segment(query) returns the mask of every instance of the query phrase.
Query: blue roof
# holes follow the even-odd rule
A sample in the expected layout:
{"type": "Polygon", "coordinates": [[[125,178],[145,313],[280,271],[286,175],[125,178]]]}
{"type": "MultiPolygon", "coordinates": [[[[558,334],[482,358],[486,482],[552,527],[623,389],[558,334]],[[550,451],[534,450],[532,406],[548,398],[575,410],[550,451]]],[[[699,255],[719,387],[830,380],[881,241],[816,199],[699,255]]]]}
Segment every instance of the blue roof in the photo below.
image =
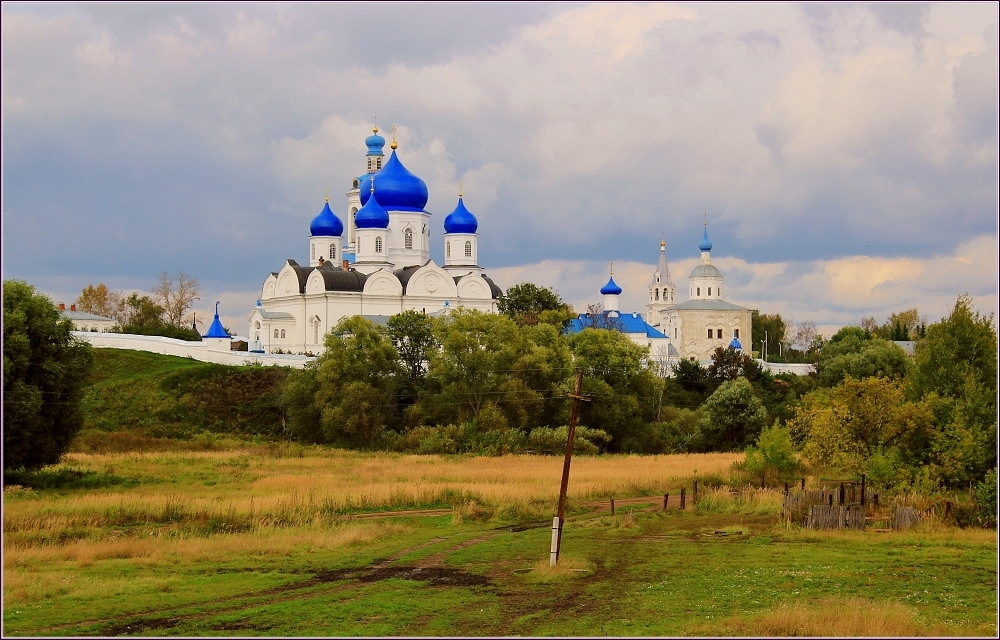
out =
{"type": "Polygon", "coordinates": [[[214,316],[214,319],[207,332],[201,337],[205,338],[229,338],[231,337],[221,323],[218,312],[218,301],[216,304],[216,312],[214,316]]]}
{"type": "Polygon", "coordinates": [[[598,314],[581,314],[567,323],[565,331],[568,334],[575,334],[586,328],[598,328],[615,329],[627,334],[633,334],[640,333],[649,338],[668,338],[665,334],[650,325],[637,313],[623,313],[615,316],[613,312],[605,311],[598,314]]]}
{"type": "Polygon", "coordinates": [[[381,205],[379,201],[381,197],[381,190],[377,197],[369,197],[367,201],[355,215],[355,224],[357,228],[379,228],[383,229],[388,228],[390,220],[389,214],[381,205]]]}
{"type": "Polygon", "coordinates": [[[444,219],[444,228],[446,233],[476,233],[478,226],[478,222],[476,218],[465,206],[462,197],[459,197],[458,203],[455,209],[444,219]]]}
{"type": "Polygon", "coordinates": [[[366,204],[370,196],[372,181],[376,186],[380,203],[386,210],[405,211],[423,211],[428,199],[428,190],[425,182],[405,168],[399,160],[394,148],[389,159],[380,171],[374,174],[363,176],[359,185],[359,193],[362,204],[366,204]]]}
{"type": "Polygon", "coordinates": [[[343,223],[333,212],[330,207],[328,201],[326,201],[323,209],[312,221],[310,225],[310,232],[312,236],[341,236],[343,232],[343,223]]]}
{"type": "Polygon", "coordinates": [[[604,295],[620,295],[623,290],[613,281],[613,277],[611,277],[606,285],[600,289],[600,293],[604,295]]]}
{"type": "Polygon", "coordinates": [[[737,350],[741,350],[742,348],[741,341],[740,343],[739,339],[734,336],[729,345],[728,346],[733,349],[737,350]]]}

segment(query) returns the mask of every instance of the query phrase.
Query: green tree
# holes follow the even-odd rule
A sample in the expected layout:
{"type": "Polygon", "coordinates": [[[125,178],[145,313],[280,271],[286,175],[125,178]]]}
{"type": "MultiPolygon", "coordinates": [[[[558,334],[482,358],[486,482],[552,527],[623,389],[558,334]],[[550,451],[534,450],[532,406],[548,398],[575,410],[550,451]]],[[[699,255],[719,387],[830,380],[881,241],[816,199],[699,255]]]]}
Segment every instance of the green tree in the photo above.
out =
{"type": "Polygon", "coordinates": [[[89,344],[72,337],[72,323],[63,317],[47,297],[36,292],[33,286],[18,280],[10,280],[3,283],[3,469],[35,469],[58,461],[82,426],[83,420],[80,406],[85,382],[93,363],[93,354],[89,344]]]}
{"type": "Polygon", "coordinates": [[[752,384],[745,378],[740,377],[722,383],[718,388],[705,402],[703,406],[705,413],[704,418],[700,426],[700,446],[702,451],[733,451],[742,449],[755,440],[763,428],[768,424],[769,418],[763,404],[754,394],[752,384]]]}
{"type": "Polygon", "coordinates": [[[993,315],[984,316],[975,310],[971,296],[963,295],[958,298],[950,315],[937,323],[927,326],[924,339],[917,341],[913,368],[908,378],[910,399],[933,398],[937,428],[935,464],[939,464],[938,474],[944,483],[957,483],[982,478],[988,470],[996,466],[997,436],[997,335],[993,315]]]}
{"type": "Polygon", "coordinates": [[[743,377],[753,382],[765,377],[766,373],[758,362],[742,351],[727,347],[717,347],[711,356],[712,361],[707,370],[707,376],[718,384],[728,380],[733,380],[739,377],[743,377]]]}
{"type": "Polygon", "coordinates": [[[790,430],[803,444],[803,455],[817,468],[834,468],[858,474],[867,473],[875,483],[889,486],[913,482],[917,472],[926,460],[927,445],[932,435],[934,420],[931,406],[925,402],[906,402],[902,382],[884,378],[870,377],[860,380],[849,377],[833,389],[821,389],[807,395],[789,423],[790,430]]]}
{"type": "Polygon", "coordinates": [[[510,426],[529,427],[528,419],[541,405],[544,390],[534,390],[518,373],[518,362],[532,348],[525,334],[510,317],[460,307],[434,324],[435,337],[441,347],[430,354],[426,388],[410,412],[410,425],[425,424],[473,423],[478,430],[504,429],[510,426]]]}
{"type": "MultiPolygon", "coordinates": [[[[642,432],[644,425],[653,422],[657,415],[664,381],[654,373],[654,365],[649,359],[648,348],[637,345],[621,332],[611,330],[588,328],[568,337],[568,343],[574,359],[574,366],[584,371],[583,392],[591,397],[591,401],[581,403],[579,415],[581,424],[606,431],[613,437],[608,449],[616,451],[637,451],[640,442],[629,439],[642,432]]],[[[572,375],[565,382],[567,390],[571,389],[572,375]]]]}
{"type": "Polygon", "coordinates": [[[754,480],[763,477],[767,483],[773,483],[790,477],[798,471],[800,466],[794,447],[790,431],[787,427],[776,423],[763,429],[757,438],[754,446],[748,448],[743,466],[746,471],[754,480]]]}
{"type": "MultiPolygon", "coordinates": [[[[399,408],[397,394],[400,383],[407,375],[398,352],[386,334],[369,321],[358,315],[343,319],[326,337],[324,353],[316,360],[316,389],[313,400],[318,411],[321,434],[320,442],[351,447],[366,447],[374,445],[385,428],[394,424],[398,418],[399,408]]],[[[300,394],[308,393],[308,382],[300,382],[300,394]]],[[[300,433],[307,429],[300,425],[300,433]]],[[[309,417],[308,411],[300,417],[309,417]]]]}
{"type": "Polygon", "coordinates": [[[768,346],[768,361],[776,361],[775,356],[779,356],[788,346],[788,341],[786,336],[787,326],[780,314],[762,314],[757,310],[752,310],[752,325],[751,334],[758,343],[766,339],[768,346]],[[778,345],[782,345],[783,349],[779,349],[778,345]]]}
{"type": "Polygon", "coordinates": [[[824,346],[816,363],[817,376],[820,385],[829,387],[837,385],[847,377],[858,379],[869,377],[883,377],[899,380],[906,376],[909,363],[905,352],[898,346],[887,340],[873,337],[859,327],[845,327],[832,337],[824,346]]]}
{"type": "Polygon", "coordinates": [[[414,386],[414,391],[426,374],[427,361],[430,353],[438,344],[433,332],[433,322],[431,318],[415,310],[409,310],[392,316],[387,321],[387,332],[397,349],[408,372],[410,381],[414,386]]]}
{"type": "Polygon", "coordinates": [[[556,292],[549,288],[539,286],[529,281],[511,286],[497,301],[497,306],[500,313],[512,319],[520,325],[533,325],[542,320],[544,314],[545,320],[550,322],[557,320],[561,326],[564,321],[573,317],[572,309],[556,292]],[[545,312],[557,312],[554,314],[545,314],[545,312]]]}

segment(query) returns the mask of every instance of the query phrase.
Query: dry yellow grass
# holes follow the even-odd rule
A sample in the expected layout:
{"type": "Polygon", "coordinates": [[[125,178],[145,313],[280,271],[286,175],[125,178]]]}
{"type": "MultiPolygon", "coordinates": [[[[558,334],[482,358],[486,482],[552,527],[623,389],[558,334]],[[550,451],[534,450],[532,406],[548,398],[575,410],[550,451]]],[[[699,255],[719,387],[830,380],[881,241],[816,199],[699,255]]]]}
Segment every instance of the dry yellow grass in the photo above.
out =
{"type": "MultiPolygon", "coordinates": [[[[903,637],[931,636],[944,637],[950,635],[950,630],[942,626],[929,626],[921,622],[914,608],[895,602],[877,602],[863,598],[828,598],[815,602],[796,602],[780,606],[752,619],[735,618],[722,622],[729,634],[753,637],[903,637]]],[[[718,626],[713,624],[712,629],[718,634],[718,626]]]]}

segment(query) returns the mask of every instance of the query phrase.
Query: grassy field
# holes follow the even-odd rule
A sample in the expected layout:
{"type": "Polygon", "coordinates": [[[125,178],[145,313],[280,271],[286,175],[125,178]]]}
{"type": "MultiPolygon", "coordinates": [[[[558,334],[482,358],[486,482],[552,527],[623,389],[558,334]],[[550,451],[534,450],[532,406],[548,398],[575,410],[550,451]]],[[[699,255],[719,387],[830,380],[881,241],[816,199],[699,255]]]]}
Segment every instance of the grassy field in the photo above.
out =
{"type": "Polygon", "coordinates": [[[34,487],[7,486],[4,493],[3,636],[836,636],[991,636],[997,633],[997,532],[955,528],[930,520],[906,532],[819,532],[781,523],[781,493],[749,488],[736,494],[714,487],[740,455],[575,457],[559,564],[550,568],[549,549],[563,462],[562,457],[522,456],[491,458],[364,454],[287,444],[239,445],[224,450],[74,455],[35,478],[34,487]],[[679,509],[681,487],[689,492],[686,509],[679,509]],[[701,485],[698,504],[691,499],[694,480],[701,485]]]}

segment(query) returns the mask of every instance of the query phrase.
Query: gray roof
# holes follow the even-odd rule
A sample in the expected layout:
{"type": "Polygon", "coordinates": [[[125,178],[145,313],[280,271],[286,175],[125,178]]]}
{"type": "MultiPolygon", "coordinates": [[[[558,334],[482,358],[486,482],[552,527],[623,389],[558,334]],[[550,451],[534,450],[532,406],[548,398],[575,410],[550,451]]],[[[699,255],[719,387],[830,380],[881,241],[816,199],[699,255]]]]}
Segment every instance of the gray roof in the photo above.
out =
{"type": "Polygon", "coordinates": [[[673,307],[680,310],[695,310],[718,311],[747,310],[747,308],[727,302],[723,300],[690,300],[673,307]]]}
{"type": "Polygon", "coordinates": [[[70,310],[60,310],[61,314],[73,321],[91,321],[114,322],[113,319],[85,312],[70,310]]]}

